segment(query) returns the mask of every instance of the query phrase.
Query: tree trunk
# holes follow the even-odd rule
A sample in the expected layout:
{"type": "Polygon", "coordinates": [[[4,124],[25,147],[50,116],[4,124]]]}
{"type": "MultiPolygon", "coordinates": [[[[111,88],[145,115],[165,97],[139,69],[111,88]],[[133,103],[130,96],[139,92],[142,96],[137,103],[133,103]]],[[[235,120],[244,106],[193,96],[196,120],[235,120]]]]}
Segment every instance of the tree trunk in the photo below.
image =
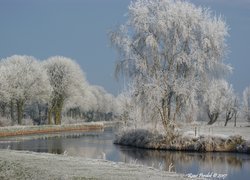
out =
{"type": "Polygon", "coordinates": [[[168,118],[170,115],[170,111],[169,107],[167,107],[166,103],[166,99],[164,98],[162,98],[161,108],[162,110],[161,117],[163,126],[166,132],[167,131],[168,131],[169,120],[168,118]]]}
{"type": "Polygon", "coordinates": [[[2,109],[1,113],[2,117],[5,117],[6,115],[6,103],[5,102],[1,102],[1,111],[2,109]]]}
{"type": "Polygon", "coordinates": [[[14,113],[14,105],[13,100],[11,100],[10,105],[10,110],[11,120],[11,124],[14,125],[15,124],[14,113]]]}
{"type": "Polygon", "coordinates": [[[6,104],[4,104],[2,108],[2,113],[3,117],[6,117],[6,104]]]}
{"type": "Polygon", "coordinates": [[[228,110],[226,113],[226,118],[225,127],[227,125],[228,121],[232,119],[234,115],[234,114],[233,110],[228,110]]]}
{"type": "Polygon", "coordinates": [[[23,107],[24,103],[23,100],[17,100],[17,120],[19,125],[23,124],[22,123],[23,115],[23,107]]]}
{"type": "Polygon", "coordinates": [[[56,103],[55,112],[55,123],[56,125],[60,125],[61,123],[62,113],[63,101],[63,97],[59,97],[56,103]]]}
{"type": "MultiPolygon", "coordinates": [[[[170,92],[168,96],[167,109],[168,110],[167,117],[168,121],[170,121],[171,117],[171,104],[173,93],[174,92],[170,92]]],[[[169,124],[169,123],[170,122],[166,123],[169,124]]]]}
{"type": "Polygon", "coordinates": [[[55,123],[56,125],[60,125],[61,123],[61,114],[58,108],[56,108],[55,115],[55,123]]]}
{"type": "Polygon", "coordinates": [[[237,114],[237,110],[234,115],[234,127],[236,127],[237,114]]]}
{"type": "Polygon", "coordinates": [[[48,124],[51,125],[52,125],[52,108],[48,108],[48,124]]]}
{"type": "Polygon", "coordinates": [[[230,119],[226,119],[224,126],[227,126],[227,124],[229,120],[230,119]]]}
{"type": "Polygon", "coordinates": [[[219,114],[218,112],[212,113],[208,112],[208,116],[210,120],[208,123],[208,125],[212,125],[213,124],[217,121],[219,114]]]}
{"type": "Polygon", "coordinates": [[[42,113],[42,108],[38,102],[37,104],[38,112],[39,124],[41,124],[42,120],[41,111],[42,113]]]}

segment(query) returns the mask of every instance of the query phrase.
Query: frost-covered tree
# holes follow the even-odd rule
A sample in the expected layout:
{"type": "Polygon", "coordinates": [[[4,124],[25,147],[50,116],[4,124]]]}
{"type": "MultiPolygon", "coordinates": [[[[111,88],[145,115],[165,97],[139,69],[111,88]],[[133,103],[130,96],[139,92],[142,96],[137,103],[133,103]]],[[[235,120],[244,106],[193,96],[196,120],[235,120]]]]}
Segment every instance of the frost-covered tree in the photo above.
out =
{"type": "Polygon", "coordinates": [[[209,118],[209,120],[208,124],[210,125],[216,122],[220,114],[224,112],[225,110],[226,122],[225,126],[227,123],[233,116],[234,110],[233,112],[235,98],[233,92],[232,86],[228,84],[224,79],[216,80],[216,79],[211,81],[207,90],[204,95],[204,103],[206,107],[206,111],[209,118]]]}
{"type": "Polygon", "coordinates": [[[140,108],[142,118],[146,121],[153,119],[160,119],[166,131],[169,131],[171,124],[175,123],[176,119],[187,118],[195,118],[197,110],[197,95],[204,91],[203,86],[215,73],[219,75],[229,71],[231,68],[223,63],[226,52],[226,48],[225,37],[228,36],[226,23],[220,18],[213,16],[209,10],[199,7],[187,2],[178,0],[135,0],[129,5],[128,12],[128,21],[111,34],[111,41],[113,45],[117,49],[120,56],[117,64],[116,71],[128,76],[133,88],[132,98],[140,108]],[[192,114],[193,117],[188,116],[192,114]]]}
{"type": "Polygon", "coordinates": [[[67,116],[68,116],[76,120],[77,119],[81,118],[81,120],[85,119],[87,121],[93,121],[106,120],[111,119],[114,112],[116,108],[114,105],[114,99],[113,95],[110,94],[105,91],[103,87],[92,85],[86,83],[84,91],[82,91],[82,93],[68,99],[65,102],[64,112],[66,112],[67,116]]]}
{"type": "Polygon", "coordinates": [[[115,106],[114,108],[114,99],[113,95],[110,94],[105,91],[103,87],[90,85],[86,88],[86,95],[84,96],[83,107],[82,109],[84,110],[85,108],[85,112],[87,115],[87,119],[88,121],[93,120],[107,120],[111,118],[116,108],[115,106]]]}
{"type": "Polygon", "coordinates": [[[52,93],[49,104],[48,117],[48,123],[51,124],[52,122],[52,117],[54,114],[54,118],[55,124],[61,124],[61,120],[63,107],[65,102],[65,100],[69,99],[72,97],[77,96],[83,92],[84,91],[86,82],[85,77],[82,71],[77,63],[76,63],[72,60],[68,58],[60,56],[53,56],[55,57],[51,57],[44,62],[44,66],[46,70],[47,74],[49,78],[50,84],[52,88],[52,93]]]}
{"type": "Polygon", "coordinates": [[[243,92],[243,115],[245,119],[246,117],[246,120],[250,122],[250,87],[247,87],[243,92]]]}
{"type": "Polygon", "coordinates": [[[52,57],[43,62],[38,62],[34,57],[26,56],[19,56],[16,55],[0,60],[0,115],[1,119],[0,124],[5,125],[15,124],[17,120],[20,125],[23,116],[25,115],[25,121],[23,124],[28,122],[30,119],[29,123],[45,124],[48,116],[48,123],[51,124],[53,119],[55,124],[60,124],[61,122],[62,112],[65,117],[62,123],[74,123],[79,121],[70,121],[78,119],[82,121],[86,120],[106,120],[111,119],[116,108],[114,105],[114,97],[108,93],[101,87],[88,84],[85,79],[85,76],[78,64],[68,58],[58,56],[52,57]],[[87,114],[92,114],[91,118],[86,118],[87,114]]]}
{"type": "Polygon", "coordinates": [[[8,73],[6,73],[7,69],[6,68],[2,62],[0,62],[0,102],[1,112],[1,116],[4,117],[6,116],[6,111],[7,107],[9,104],[11,97],[10,93],[9,95],[8,82],[9,84],[8,79],[8,73]]]}
{"type": "Polygon", "coordinates": [[[95,111],[100,112],[106,113],[114,111],[113,110],[113,101],[114,97],[110,94],[106,92],[104,88],[99,86],[91,86],[88,88],[90,88],[93,95],[95,96],[97,103],[95,107],[95,111]]]}
{"type": "Polygon", "coordinates": [[[135,128],[137,127],[139,119],[136,119],[136,118],[141,115],[135,112],[139,112],[138,111],[139,106],[136,106],[136,105],[132,99],[132,95],[129,93],[132,93],[132,91],[125,91],[117,96],[116,98],[117,112],[119,119],[123,124],[124,122],[125,127],[130,126],[131,128],[131,126],[135,128]]]}
{"type": "Polygon", "coordinates": [[[86,89],[84,94],[86,95],[83,98],[85,99],[81,102],[83,102],[82,106],[82,110],[85,112],[95,111],[97,110],[98,102],[98,101],[95,95],[94,96],[92,89],[94,88],[90,85],[88,85],[86,89]]]}
{"type": "Polygon", "coordinates": [[[85,87],[84,91],[83,91],[72,97],[67,99],[65,102],[64,110],[63,110],[66,114],[67,117],[66,118],[70,117],[71,119],[76,120],[80,118],[83,120],[85,117],[85,113],[90,111],[94,111],[95,108],[96,110],[97,104],[97,100],[94,96],[90,90],[90,85],[86,83],[85,87]]]}
{"type": "Polygon", "coordinates": [[[50,92],[50,86],[47,75],[38,61],[34,57],[28,56],[13,55],[13,56],[2,59],[0,69],[1,78],[0,82],[1,90],[1,96],[5,98],[1,99],[5,102],[10,104],[11,108],[11,117],[14,121],[14,107],[18,108],[17,109],[17,120],[18,124],[22,124],[22,120],[24,111],[25,104],[35,100],[39,100],[44,99],[49,96],[50,92]]]}
{"type": "Polygon", "coordinates": [[[234,116],[235,120],[235,124],[236,122],[237,115],[239,108],[239,100],[235,93],[234,92],[233,87],[232,89],[232,85],[227,85],[224,93],[225,95],[224,109],[225,115],[225,122],[224,126],[227,126],[228,121],[230,121],[234,116]]]}

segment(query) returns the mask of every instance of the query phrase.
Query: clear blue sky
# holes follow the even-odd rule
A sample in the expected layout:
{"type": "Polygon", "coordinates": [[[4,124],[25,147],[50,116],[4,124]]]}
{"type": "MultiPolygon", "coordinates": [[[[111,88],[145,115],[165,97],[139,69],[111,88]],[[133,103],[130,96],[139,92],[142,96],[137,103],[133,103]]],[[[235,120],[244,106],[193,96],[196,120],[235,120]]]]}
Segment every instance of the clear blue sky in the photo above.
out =
{"type": "MultiPolygon", "coordinates": [[[[69,57],[75,60],[79,63],[86,74],[88,81],[92,84],[101,85],[109,92],[116,94],[120,91],[120,85],[115,81],[114,74],[114,69],[116,58],[116,52],[111,49],[107,33],[113,28],[125,21],[125,16],[130,0],[33,0],[0,0],[0,59],[15,54],[24,54],[34,56],[42,60],[55,55],[60,55],[69,57]]],[[[241,93],[244,88],[250,84],[250,0],[190,0],[196,4],[209,7],[218,14],[222,14],[230,28],[230,36],[227,40],[231,51],[226,62],[231,64],[234,68],[234,72],[229,78],[237,92],[241,93]]]]}

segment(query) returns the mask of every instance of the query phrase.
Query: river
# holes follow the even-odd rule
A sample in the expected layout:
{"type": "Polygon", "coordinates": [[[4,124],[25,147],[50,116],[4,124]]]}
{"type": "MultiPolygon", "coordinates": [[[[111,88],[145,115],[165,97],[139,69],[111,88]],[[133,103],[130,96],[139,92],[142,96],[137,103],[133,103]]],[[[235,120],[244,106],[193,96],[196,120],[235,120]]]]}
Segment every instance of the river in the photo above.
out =
{"type": "MultiPolygon", "coordinates": [[[[142,164],[148,166],[152,166],[158,169],[169,171],[170,170],[179,173],[197,175],[205,175],[219,177],[216,175],[227,175],[226,179],[250,179],[250,156],[246,154],[226,153],[204,153],[182,152],[151,150],[141,149],[117,145],[113,145],[114,133],[110,127],[103,132],[68,132],[45,135],[22,136],[14,137],[0,138],[0,148],[5,149],[7,148],[17,150],[25,150],[39,152],[43,152],[59,154],[66,154],[70,156],[80,156],[88,158],[92,158],[105,159],[109,161],[142,164]]],[[[213,178],[216,179],[223,179],[221,178],[213,178]]]]}

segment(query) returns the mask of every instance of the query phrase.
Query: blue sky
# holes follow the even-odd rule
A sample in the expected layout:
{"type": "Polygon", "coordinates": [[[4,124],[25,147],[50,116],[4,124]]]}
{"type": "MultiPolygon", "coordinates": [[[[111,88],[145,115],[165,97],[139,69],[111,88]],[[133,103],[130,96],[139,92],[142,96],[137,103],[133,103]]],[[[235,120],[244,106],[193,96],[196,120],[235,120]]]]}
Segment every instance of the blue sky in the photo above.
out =
{"type": "MultiPolygon", "coordinates": [[[[22,54],[31,55],[42,60],[55,55],[60,55],[69,57],[75,60],[79,63],[86,74],[88,81],[92,84],[101,85],[109,92],[116,94],[121,90],[119,83],[117,83],[114,77],[114,68],[117,55],[115,51],[111,49],[108,37],[108,32],[126,20],[125,16],[130,0],[34,0],[0,0],[0,59],[15,54],[22,54]]],[[[228,40],[229,47],[231,51],[226,62],[231,64],[234,68],[234,72],[230,77],[230,81],[239,94],[245,87],[250,85],[250,58],[249,54],[250,50],[250,0],[190,0],[195,4],[209,7],[217,14],[222,14],[230,28],[230,36],[228,40]]]]}

